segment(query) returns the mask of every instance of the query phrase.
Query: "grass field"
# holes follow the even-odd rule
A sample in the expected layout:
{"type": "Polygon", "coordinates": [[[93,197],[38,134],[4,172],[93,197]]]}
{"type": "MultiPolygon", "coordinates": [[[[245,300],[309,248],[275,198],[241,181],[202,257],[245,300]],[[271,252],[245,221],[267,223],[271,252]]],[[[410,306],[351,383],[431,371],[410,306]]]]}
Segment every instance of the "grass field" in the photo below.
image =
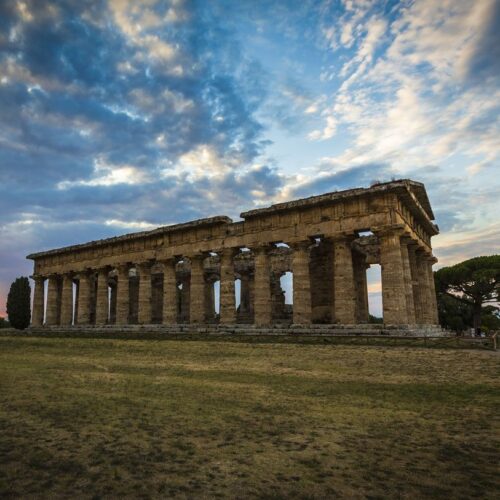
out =
{"type": "Polygon", "coordinates": [[[498,354],[491,351],[360,346],[332,346],[180,341],[15,338],[0,336],[0,497],[100,498],[121,497],[288,497],[311,498],[339,497],[360,498],[498,498],[499,403],[498,354]]]}

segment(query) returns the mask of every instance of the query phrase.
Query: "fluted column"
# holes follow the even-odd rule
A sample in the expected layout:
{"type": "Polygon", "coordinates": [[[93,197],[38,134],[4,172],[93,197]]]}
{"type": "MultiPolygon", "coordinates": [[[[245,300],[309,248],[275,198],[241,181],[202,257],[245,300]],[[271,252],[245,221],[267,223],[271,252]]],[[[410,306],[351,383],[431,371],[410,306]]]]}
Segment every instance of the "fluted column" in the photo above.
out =
{"type": "Polygon", "coordinates": [[[198,254],[190,258],[191,262],[191,272],[190,295],[190,323],[203,323],[205,320],[205,284],[203,264],[205,255],[201,254],[198,254]]]}
{"type": "Polygon", "coordinates": [[[78,314],[76,319],[76,323],[82,325],[89,324],[90,320],[90,287],[91,283],[90,276],[89,272],[83,272],[79,274],[78,295],[78,314]]]}
{"type": "Polygon", "coordinates": [[[414,300],[413,287],[409,254],[410,250],[409,249],[409,241],[405,238],[401,238],[401,253],[403,266],[405,289],[406,308],[408,321],[409,324],[416,324],[415,304],[414,300]]]}
{"type": "Polygon", "coordinates": [[[179,292],[179,304],[180,318],[180,322],[185,323],[190,323],[190,309],[191,305],[190,298],[190,293],[191,285],[190,287],[191,277],[184,277],[181,284],[181,288],[179,292]]]}
{"type": "Polygon", "coordinates": [[[408,319],[406,307],[406,290],[404,269],[401,250],[400,235],[396,232],[385,232],[379,235],[380,245],[381,273],[382,283],[383,319],[385,324],[399,325],[408,324],[408,319]]]}
{"type": "Polygon", "coordinates": [[[213,278],[205,280],[204,289],[204,295],[205,293],[204,302],[205,311],[204,314],[204,322],[209,323],[215,322],[216,313],[215,312],[215,295],[214,286],[215,280],[213,278]]]}
{"type": "Polygon", "coordinates": [[[104,325],[108,323],[109,305],[108,278],[109,272],[109,268],[103,268],[98,271],[97,285],[96,308],[96,325],[104,325]]]}
{"type": "Polygon", "coordinates": [[[109,282],[110,287],[109,308],[109,323],[112,324],[116,324],[117,301],[117,285],[115,280],[114,282],[110,283],[109,282]]]}
{"type": "Polygon", "coordinates": [[[162,324],[173,324],[177,323],[177,284],[175,270],[176,260],[172,258],[163,261],[163,309],[162,324]]]}
{"type": "Polygon", "coordinates": [[[62,287],[61,310],[61,317],[60,321],[61,325],[72,325],[73,319],[73,277],[69,274],[65,274],[63,277],[62,287]]]}
{"type": "Polygon", "coordinates": [[[254,323],[258,326],[263,326],[271,324],[272,316],[270,278],[270,269],[269,246],[261,246],[253,249],[254,257],[254,264],[255,268],[254,275],[254,323]]]}
{"type": "Polygon", "coordinates": [[[356,295],[354,279],[353,263],[351,245],[351,239],[348,237],[341,237],[333,241],[334,253],[334,280],[333,278],[334,294],[333,317],[336,323],[347,324],[356,324],[356,295]]]}
{"type": "Polygon", "coordinates": [[[116,324],[124,325],[128,324],[130,304],[129,291],[129,265],[122,265],[118,267],[117,295],[116,316],[116,324]]]}
{"type": "Polygon", "coordinates": [[[358,253],[353,253],[353,267],[356,296],[356,317],[357,323],[369,323],[369,308],[368,297],[367,276],[366,271],[369,266],[366,262],[366,255],[358,253]]]}
{"type": "Polygon", "coordinates": [[[426,257],[423,249],[419,248],[416,253],[416,259],[418,274],[418,287],[420,292],[421,302],[422,324],[431,324],[432,320],[430,316],[430,296],[428,284],[427,268],[426,261],[426,257]]]}
{"type": "Polygon", "coordinates": [[[59,322],[58,306],[59,298],[59,275],[50,275],[48,279],[47,299],[46,320],[46,325],[57,325],[59,322]]]}
{"type": "Polygon", "coordinates": [[[432,268],[433,264],[438,260],[432,256],[427,256],[425,261],[426,265],[427,277],[427,281],[429,292],[429,316],[431,324],[435,325],[439,324],[438,312],[437,305],[437,299],[436,294],[434,277],[432,268]]]}
{"type": "Polygon", "coordinates": [[[234,262],[233,260],[238,250],[231,248],[226,248],[221,251],[220,256],[220,324],[232,324],[236,323],[235,287],[234,262]]]}
{"type": "Polygon", "coordinates": [[[310,324],[312,316],[311,303],[311,284],[310,279],[309,256],[311,242],[305,241],[291,245],[293,250],[292,260],[293,282],[293,324],[310,324]]]}
{"type": "Polygon", "coordinates": [[[238,315],[238,320],[244,323],[251,323],[253,315],[253,307],[254,301],[253,296],[254,282],[252,276],[246,273],[241,275],[240,280],[240,303],[238,315]]]}
{"type": "Polygon", "coordinates": [[[44,284],[45,278],[42,276],[33,275],[34,285],[33,311],[32,313],[32,326],[42,326],[44,318],[44,309],[45,289],[44,284]]]}
{"type": "Polygon", "coordinates": [[[409,244],[408,247],[408,252],[409,260],[412,282],[413,294],[415,313],[415,322],[418,324],[423,324],[425,323],[423,315],[423,301],[421,288],[419,280],[419,272],[417,260],[417,244],[409,244]]]}
{"type": "Polygon", "coordinates": [[[151,324],[152,320],[151,315],[152,311],[151,294],[152,289],[151,280],[151,265],[150,261],[145,263],[141,263],[138,267],[140,275],[139,276],[139,288],[138,311],[138,322],[141,324],[151,324]]]}

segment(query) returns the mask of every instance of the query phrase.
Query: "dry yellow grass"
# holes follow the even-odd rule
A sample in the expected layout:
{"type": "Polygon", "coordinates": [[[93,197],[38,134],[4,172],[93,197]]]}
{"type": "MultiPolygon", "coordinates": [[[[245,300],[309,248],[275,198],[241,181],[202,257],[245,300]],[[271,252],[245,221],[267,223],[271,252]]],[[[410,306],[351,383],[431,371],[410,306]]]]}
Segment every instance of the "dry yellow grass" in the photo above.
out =
{"type": "Polygon", "coordinates": [[[0,338],[0,497],[30,496],[95,498],[106,497],[285,497],[416,498],[426,497],[495,498],[498,493],[498,359],[498,353],[469,350],[265,344],[190,341],[0,338]]]}

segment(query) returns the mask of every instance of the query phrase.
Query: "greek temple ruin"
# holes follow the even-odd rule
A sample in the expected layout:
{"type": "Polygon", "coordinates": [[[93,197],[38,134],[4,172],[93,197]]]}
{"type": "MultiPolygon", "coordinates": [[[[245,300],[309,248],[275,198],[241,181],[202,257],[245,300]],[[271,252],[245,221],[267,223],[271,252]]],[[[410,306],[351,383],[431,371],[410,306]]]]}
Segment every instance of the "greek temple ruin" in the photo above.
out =
{"type": "Polygon", "coordinates": [[[228,216],[218,216],[32,254],[26,257],[34,261],[34,291],[32,326],[43,326],[156,324],[169,325],[190,324],[251,325],[264,328],[274,324],[289,325],[357,325],[369,322],[367,268],[380,263],[384,325],[436,325],[438,321],[432,266],[437,261],[432,253],[431,240],[438,230],[424,185],[411,180],[397,180],[361,188],[338,191],[243,212],[240,221],[233,222],[228,216]],[[286,273],[293,273],[293,304],[286,304],[280,278],[286,273]]]}

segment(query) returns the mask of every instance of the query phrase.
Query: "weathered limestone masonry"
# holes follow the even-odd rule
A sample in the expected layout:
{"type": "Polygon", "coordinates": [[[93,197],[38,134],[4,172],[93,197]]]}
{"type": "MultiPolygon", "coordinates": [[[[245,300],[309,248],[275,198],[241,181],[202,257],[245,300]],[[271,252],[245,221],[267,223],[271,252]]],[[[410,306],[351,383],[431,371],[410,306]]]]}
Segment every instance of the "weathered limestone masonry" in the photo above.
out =
{"type": "Polygon", "coordinates": [[[105,325],[152,324],[175,325],[180,323],[233,325],[245,323],[267,328],[273,323],[301,325],[357,325],[369,322],[366,270],[372,264],[381,264],[384,325],[437,325],[437,309],[432,270],[435,259],[432,254],[431,237],[438,233],[438,228],[433,222],[434,216],[423,184],[409,180],[400,180],[361,188],[325,194],[241,213],[242,221],[234,222],[224,215],[28,255],[33,261],[35,282],[32,325],[105,325]],[[285,304],[285,295],[279,280],[287,272],[293,273],[293,306],[285,304]],[[214,285],[219,282],[220,314],[216,313],[214,285]]]}

